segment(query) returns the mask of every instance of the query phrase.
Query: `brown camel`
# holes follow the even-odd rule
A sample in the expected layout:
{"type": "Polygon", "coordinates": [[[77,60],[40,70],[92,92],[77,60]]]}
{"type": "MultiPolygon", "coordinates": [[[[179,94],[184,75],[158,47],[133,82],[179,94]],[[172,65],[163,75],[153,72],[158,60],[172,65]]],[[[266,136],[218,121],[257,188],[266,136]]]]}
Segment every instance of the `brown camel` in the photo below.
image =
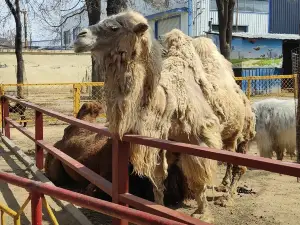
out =
{"type": "MultiPolygon", "coordinates": [[[[112,143],[111,139],[76,126],[71,125],[64,129],[64,135],[61,141],[56,142],[54,146],[100,175],[101,176],[110,181],[112,180],[112,143]]],[[[77,184],[81,184],[85,188],[87,184],[87,194],[98,196],[105,199],[107,196],[93,185],[88,182],[87,180],[67,166],[65,165],[48,153],[46,157],[45,169],[46,175],[54,184],[61,186],[75,181],[77,184]]],[[[179,155],[175,154],[170,154],[168,157],[169,163],[172,164],[169,169],[169,175],[165,183],[166,190],[165,191],[164,203],[167,205],[173,205],[178,203],[189,197],[189,193],[185,179],[185,178],[178,166],[175,163],[179,160],[179,155]]],[[[144,198],[154,202],[153,187],[149,179],[140,177],[133,173],[133,169],[132,165],[129,165],[129,171],[130,193],[142,198],[144,198]]],[[[95,102],[84,103],[79,111],[76,118],[93,123],[95,123],[99,115],[103,113],[102,104],[95,102]]]]}

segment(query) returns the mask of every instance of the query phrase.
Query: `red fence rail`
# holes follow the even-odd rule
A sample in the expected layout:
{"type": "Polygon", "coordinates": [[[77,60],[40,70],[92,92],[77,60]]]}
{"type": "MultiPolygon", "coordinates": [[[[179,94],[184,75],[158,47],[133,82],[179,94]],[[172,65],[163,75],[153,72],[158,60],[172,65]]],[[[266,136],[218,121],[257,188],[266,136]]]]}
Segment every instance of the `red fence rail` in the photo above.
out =
{"type": "MultiPolygon", "coordinates": [[[[43,149],[49,152],[99,188],[111,196],[114,203],[121,205],[125,208],[129,205],[149,213],[172,220],[172,224],[197,224],[202,225],[207,224],[182,213],[178,212],[145,200],[128,193],[128,175],[127,168],[129,156],[129,143],[139,144],[168,150],[174,152],[184,153],[239,165],[241,165],[287,175],[298,177],[300,176],[300,164],[292,164],[270,159],[214,149],[207,148],[189,144],[186,144],[146,137],[138,135],[125,135],[121,141],[110,133],[107,128],[94,124],[89,123],[51,110],[45,109],[34,104],[26,102],[11,96],[2,96],[2,105],[5,135],[10,139],[10,124],[36,143],[36,164],[39,169],[43,168],[43,149]],[[43,114],[47,115],[82,128],[113,138],[113,178],[111,183],[106,180],[80,163],[70,157],[43,140],[43,114]],[[9,118],[8,101],[16,102],[31,109],[35,110],[36,121],[35,128],[35,135],[9,118]]],[[[112,220],[114,225],[127,225],[130,220],[128,217],[118,217],[112,220]]],[[[73,196],[67,200],[74,202],[73,196]]],[[[147,217],[144,217],[146,222],[147,223],[147,217]]]]}

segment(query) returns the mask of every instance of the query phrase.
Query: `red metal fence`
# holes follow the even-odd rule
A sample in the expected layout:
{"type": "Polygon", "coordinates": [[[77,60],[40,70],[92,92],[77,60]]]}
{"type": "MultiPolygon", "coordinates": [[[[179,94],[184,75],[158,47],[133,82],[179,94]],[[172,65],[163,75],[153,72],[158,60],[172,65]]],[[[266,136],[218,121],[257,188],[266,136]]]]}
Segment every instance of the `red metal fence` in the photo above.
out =
{"type": "Polygon", "coordinates": [[[109,203],[89,197],[78,194],[59,188],[49,186],[2,173],[0,175],[0,180],[4,180],[8,182],[32,190],[35,194],[32,203],[36,212],[33,212],[35,224],[42,219],[40,198],[42,194],[48,195],[62,199],[113,216],[113,225],[127,225],[129,221],[138,224],[197,224],[202,225],[207,224],[182,213],[167,208],[145,200],[128,193],[128,172],[129,149],[130,143],[140,144],[176,152],[193,155],[250,167],[292,176],[300,177],[300,165],[287,163],[275,160],[214,149],[207,148],[189,144],[186,144],[146,137],[138,135],[125,135],[122,141],[110,133],[107,128],[70,117],[54,111],[45,109],[34,104],[26,102],[11,96],[3,96],[1,101],[3,113],[5,136],[10,138],[10,125],[16,128],[36,144],[36,165],[39,169],[43,169],[43,149],[49,152],[106,193],[112,196],[113,203],[109,203]],[[43,140],[43,114],[50,116],[63,121],[112,138],[113,140],[113,178],[111,183],[106,180],[80,163],[70,157],[43,140]],[[35,110],[35,135],[9,118],[9,101],[17,102],[31,109],[35,110]],[[143,213],[139,211],[127,208],[128,205],[148,213],[143,213]],[[115,203],[121,205],[116,207],[115,203]],[[82,202],[81,199],[87,199],[82,202]]]}

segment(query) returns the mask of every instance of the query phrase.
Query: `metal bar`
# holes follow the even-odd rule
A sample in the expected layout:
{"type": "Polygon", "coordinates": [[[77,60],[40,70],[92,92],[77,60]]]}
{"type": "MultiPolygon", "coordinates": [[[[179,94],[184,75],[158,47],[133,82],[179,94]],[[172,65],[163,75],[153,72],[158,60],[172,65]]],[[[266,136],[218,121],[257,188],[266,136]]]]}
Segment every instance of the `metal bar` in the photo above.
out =
{"type": "Polygon", "coordinates": [[[51,208],[47,202],[45,197],[43,195],[42,197],[43,205],[44,205],[48,213],[51,220],[54,225],[59,225],[59,224],[51,208]]]}
{"type": "Polygon", "coordinates": [[[39,192],[35,189],[36,190],[31,190],[31,211],[32,221],[32,225],[42,225],[42,207],[41,192],[39,192]]]}
{"type": "Polygon", "coordinates": [[[7,99],[21,104],[22,105],[40,112],[44,114],[58,119],[67,123],[69,123],[77,126],[81,128],[87,129],[93,132],[98,132],[96,133],[102,134],[108,137],[112,137],[112,135],[106,127],[95,124],[90,123],[82,120],[77,119],[73,117],[65,115],[61,113],[56,112],[52,110],[45,109],[32,103],[26,102],[22,100],[18,99],[14,97],[5,95],[5,99],[7,99]]]}
{"type": "MultiPolygon", "coordinates": [[[[3,112],[3,116],[4,118],[9,117],[9,103],[7,98],[2,98],[2,104],[3,112]]],[[[5,129],[4,127],[5,132],[5,136],[10,139],[10,127],[9,123],[5,122],[4,123],[5,129]]]]}
{"type": "Polygon", "coordinates": [[[112,196],[112,186],[111,182],[108,181],[96,173],[85,166],[64,153],[50,144],[44,141],[36,141],[32,132],[17,123],[11,119],[10,118],[6,118],[7,122],[9,122],[14,127],[38,145],[42,147],[45,150],[50,153],[65,164],[84,177],[99,188],[109,195],[112,196]]]}
{"type": "Polygon", "coordinates": [[[268,76],[255,76],[239,77],[235,77],[235,80],[249,80],[247,79],[254,80],[264,80],[279,79],[289,79],[294,77],[294,75],[270,75],[268,76]]]}
{"type": "Polygon", "coordinates": [[[26,207],[30,201],[31,199],[31,195],[29,195],[21,207],[18,211],[16,217],[20,217],[20,216],[23,212],[26,207]]]}
{"type": "Polygon", "coordinates": [[[200,222],[198,219],[191,217],[188,215],[171,209],[154,203],[138,197],[133,195],[129,193],[121,195],[120,194],[120,198],[119,198],[121,202],[126,203],[133,207],[137,208],[140,210],[159,216],[173,220],[191,225],[198,224],[206,224],[208,223],[200,222]]]}
{"type": "MultiPolygon", "coordinates": [[[[120,219],[125,219],[132,223],[140,225],[182,225],[187,224],[174,221],[147,213],[120,205],[98,199],[77,193],[61,188],[51,185],[40,182],[34,181],[14,175],[8,173],[0,172],[0,179],[6,182],[29,190],[32,192],[37,192],[45,194],[61,200],[67,201],[82,207],[89,209],[108,215],[112,217],[116,217],[120,219]]],[[[199,225],[207,225],[206,223],[202,223],[199,219],[199,225]]]]}
{"type": "MultiPolygon", "coordinates": [[[[43,140],[43,115],[41,112],[37,111],[35,111],[35,140],[43,140]]],[[[36,166],[41,170],[42,170],[44,166],[43,167],[44,162],[43,164],[44,157],[43,154],[43,150],[40,145],[36,144],[35,149],[35,154],[36,166]]]]}
{"type": "Polygon", "coordinates": [[[289,163],[271,159],[255,156],[248,155],[240,153],[231,152],[223,150],[214,149],[206,147],[201,147],[197,145],[188,144],[159,139],[147,137],[139,135],[132,135],[126,135],[121,139],[124,141],[130,142],[135,144],[139,144],[161,149],[165,149],[172,152],[176,152],[207,158],[220,161],[225,162],[231,163],[235,165],[241,165],[253,168],[264,170],[281,174],[293,176],[297,177],[300,176],[300,164],[294,163],[289,163]]]}
{"type": "MultiPolygon", "coordinates": [[[[122,142],[118,140],[114,139],[113,142],[112,163],[113,168],[112,169],[113,174],[112,175],[112,189],[113,187],[112,198],[113,202],[117,204],[120,204],[119,195],[121,194],[125,194],[129,192],[129,185],[128,168],[128,164],[130,147],[130,143],[126,142],[122,142]]],[[[112,225],[128,225],[128,221],[121,219],[114,218],[112,221],[112,225]]],[[[127,205],[124,206],[128,207],[127,205]]]]}

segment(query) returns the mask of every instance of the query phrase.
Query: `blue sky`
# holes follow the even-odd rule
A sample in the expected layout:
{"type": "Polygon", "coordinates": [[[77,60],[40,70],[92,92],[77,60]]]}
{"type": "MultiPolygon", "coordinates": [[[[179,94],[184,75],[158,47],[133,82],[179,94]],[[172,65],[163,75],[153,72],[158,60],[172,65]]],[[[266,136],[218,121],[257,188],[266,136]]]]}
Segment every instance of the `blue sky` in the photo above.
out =
{"type": "MultiPolygon", "coordinates": [[[[21,9],[26,9],[28,12],[28,38],[31,32],[32,36],[32,40],[42,40],[54,38],[57,35],[52,31],[53,29],[48,25],[58,25],[60,21],[60,15],[66,14],[69,11],[62,11],[58,8],[53,10],[51,8],[57,0],[46,0],[48,1],[40,0],[21,0],[21,9]],[[39,5],[43,2],[46,8],[48,8],[47,12],[49,12],[49,17],[39,9],[39,5]]],[[[1,0],[0,3],[0,36],[2,32],[5,33],[5,31],[11,29],[15,29],[15,25],[14,20],[12,16],[9,17],[7,21],[1,23],[1,19],[8,14],[9,10],[4,0],[1,0]]],[[[74,10],[83,6],[84,1],[76,0],[62,0],[63,4],[60,9],[67,9],[74,8],[74,10]]],[[[14,2],[13,0],[10,1],[14,2]]]]}

